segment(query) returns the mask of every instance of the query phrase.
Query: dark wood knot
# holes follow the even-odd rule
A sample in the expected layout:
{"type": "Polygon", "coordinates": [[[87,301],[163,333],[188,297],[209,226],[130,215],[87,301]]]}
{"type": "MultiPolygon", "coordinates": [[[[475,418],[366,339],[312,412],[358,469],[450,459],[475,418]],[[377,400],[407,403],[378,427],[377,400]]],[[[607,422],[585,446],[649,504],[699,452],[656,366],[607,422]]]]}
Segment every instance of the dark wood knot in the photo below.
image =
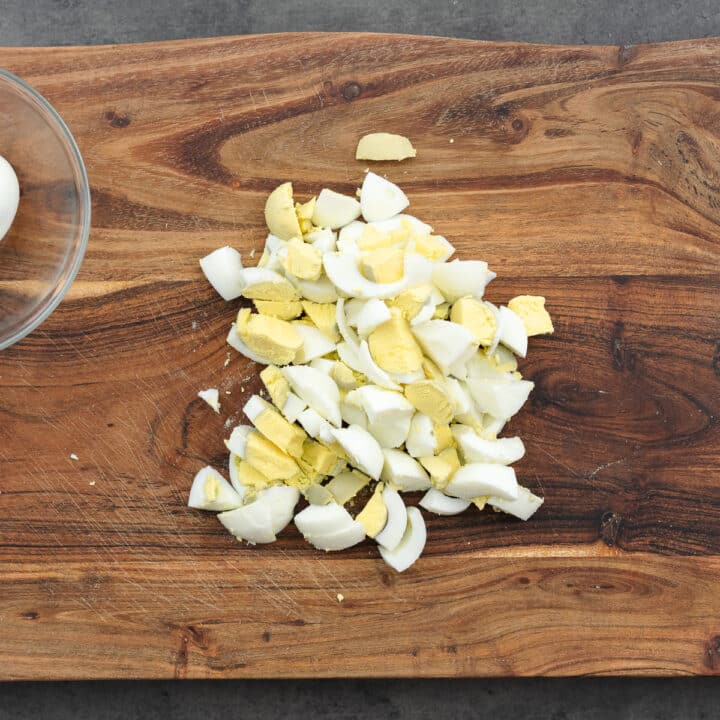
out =
{"type": "Polygon", "coordinates": [[[342,94],[345,100],[350,101],[355,99],[360,96],[361,92],[361,87],[356,81],[346,82],[343,87],[342,94]]]}
{"type": "Polygon", "coordinates": [[[606,545],[613,547],[616,543],[622,521],[622,517],[613,511],[607,511],[600,517],[600,537],[606,545]]]}
{"type": "Polygon", "coordinates": [[[124,128],[130,125],[131,119],[126,115],[120,115],[116,113],[112,110],[107,110],[104,115],[105,119],[112,127],[117,128],[124,128]]]}

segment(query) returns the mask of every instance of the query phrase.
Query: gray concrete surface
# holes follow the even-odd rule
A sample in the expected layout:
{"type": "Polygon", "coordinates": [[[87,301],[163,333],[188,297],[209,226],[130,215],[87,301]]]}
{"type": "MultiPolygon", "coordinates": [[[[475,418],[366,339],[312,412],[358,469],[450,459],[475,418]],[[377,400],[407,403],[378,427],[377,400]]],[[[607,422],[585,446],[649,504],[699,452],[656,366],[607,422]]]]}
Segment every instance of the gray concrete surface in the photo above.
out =
{"type": "MultiPolygon", "coordinates": [[[[103,718],[123,720],[166,718],[181,720],[195,718],[244,720],[251,717],[349,720],[357,718],[408,720],[491,717],[524,720],[674,720],[700,720],[720,717],[720,683],[712,679],[652,680],[589,679],[585,680],[362,681],[59,683],[0,684],[0,718],[84,720],[103,718]]],[[[550,43],[633,43],[720,35],[720,3],[716,0],[679,2],[672,0],[611,0],[563,2],[556,0],[474,2],[470,0],[343,0],[8,0],[0,0],[0,45],[86,44],[142,41],[201,36],[305,30],[357,30],[445,35],[493,40],[515,40],[550,43]]]]}

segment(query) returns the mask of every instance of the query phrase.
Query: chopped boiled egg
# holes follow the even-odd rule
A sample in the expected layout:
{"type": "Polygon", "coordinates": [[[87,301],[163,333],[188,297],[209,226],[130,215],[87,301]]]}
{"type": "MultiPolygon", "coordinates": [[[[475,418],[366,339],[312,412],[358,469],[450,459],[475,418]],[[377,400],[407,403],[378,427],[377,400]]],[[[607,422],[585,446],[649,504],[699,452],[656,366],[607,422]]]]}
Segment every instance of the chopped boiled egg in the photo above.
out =
{"type": "Polygon", "coordinates": [[[409,204],[409,200],[403,191],[395,184],[372,172],[368,172],[365,176],[361,190],[360,199],[360,205],[363,218],[368,222],[386,220],[402,212],[409,204]]]}
{"type": "Polygon", "coordinates": [[[265,220],[268,228],[272,234],[283,240],[289,240],[294,237],[300,237],[302,233],[294,204],[292,183],[286,182],[277,187],[268,196],[265,207],[265,220]]]}
{"type": "Polygon", "coordinates": [[[448,516],[461,513],[469,507],[471,503],[470,501],[448,496],[438,489],[430,487],[418,504],[428,511],[435,514],[448,516]]]}
{"type": "Polygon", "coordinates": [[[315,247],[297,238],[292,238],[287,244],[287,252],[284,259],[284,267],[287,272],[300,279],[313,281],[318,280],[322,272],[322,253],[315,247]]]}
{"type": "Polygon", "coordinates": [[[253,302],[257,311],[259,314],[268,315],[284,320],[292,320],[300,316],[303,311],[303,307],[300,301],[284,301],[262,300],[254,300],[253,302]]]}
{"type": "MultiPolygon", "coordinates": [[[[240,253],[228,246],[217,249],[200,260],[201,269],[212,286],[224,300],[228,301],[239,297],[242,293],[245,283],[243,266],[240,253]]],[[[5,234],[11,223],[7,222],[7,227],[3,222],[4,218],[0,215],[0,240],[5,234]]],[[[0,186],[2,183],[2,169],[4,160],[0,155],[0,186]]],[[[5,199],[0,191],[0,214],[2,211],[2,205],[5,199]]]]}
{"type": "Polygon", "coordinates": [[[197,393],[198,397],[207,403],[216,413],[220,413],[219,392],[217,388],[210,388],[208,389],[202,390],[197,393]]]}
{"type": "Polygon", "coordinates": [[[313,216],[313,221],[316,226],[335,230],[347,225],[357,219],[361,212],[361,205],[355,198],[327,189],[323,189],[318,197],[313,216]]]}
{"type": "Polygon", "coordinates": [[[448,263],[435,264],[432,279],[433,283],[445,297],[447,301],[452,303],[464,296],[470,296],[481,300],[488,283],[495,277],[495,273],[489,271],[487,263],[483,261],[467,261],[455,260],[448,263]]]}
{"type": "Polygon", "coordinates": [[[426,540],[426,527],[421,512],[415,507],[408,507],[407,512],[407,523],[405,531],[396,548],[390,549],[381,545],[379,551],[385,562],[399,572],[405,571],[419,558],[425,546],[426,540]]]}
{"type": "Polygon", "coordinates": [[[332,429],[332,435],[347,455],[352,464],[375,480],[379,479],[384,460],[382,450],[376,439],[365,429],[357,425],[351,425],[346,428],[338,429],[332,429]]]}
{"type": "MultiPolygon", "coordinates": [[[[481,509],[487,506],[526,520],[544,501],[519,484],[511,464],[524,457],[525,446],[519,437],[499,437],[506,423],[526,401],[534,385],[521,377],[516,356],[525,357],[530,336],[554,331],[543,297],[519,295],[500,306],[483,299],[486,286],[496,276],[482,260],[449,260],[455,247],[420,219],[403,213],[409,201],[401,189],[385,178],[367,170],[358,199],[326,188],[306,202],[295,202],[290,182],[277,186],[266,202],[267,237],[257,267],[243,267],[239,253],[227,246],[200,260],[210,284],[227,300],[246,297],[255,307],[240,307],[226,341],[246,357],[265,366],[259,374],[271,403],[256,394],[245,399],[244,411],[252,425],[237,425],[227,440],[230,484],[210,467],[201,469],[192,484],[189,505],[218,512],[220,521],[235,536],[250,543],[272,542],[291,519],[311,545],[327,551],[344,549],[371,537],[386,562],[401,573],[422,553],[426,539],[425,524],[418,508],[406,506],[399,492],[425,491],[419,506],[440,516],[458,514],[472,504],[481,509]],[[294,514],[301,493],[310,506],[294,514]]],[[[405,138],[375,133],[362,140],[357,153],[385,160],[411,149],[405,138]]],[[[199,394],[219,412],[219,392],[212,388],[199,394]]]]}
{"type": "Polygon", "coordinates": [[[384,161],[398,161],[416,157],[416,151],[409,139],[401,135],[389,133],[371,133],[362,137],[358,143],[355,157],[359,160],[384,161]]]}
{"type": "Polygon", "coordinates": [[[380,533],[387,523],[388,512],[383,499],[383,494],[384,484],[381,482],[376,485],[374,492],[371,497],[361,512],[357,515],[356,520],[364,526],[365,534],[369,537],[374,538],[380,533]]]}
{"type": "Polygon", "coordinates": [[[463,466],[456,471],[445,488],[448,495],[464,499],[471,500],[479,496],[489,496],[496,497],[506,500],[515,500],[518,496],[518,485],[516,479],[515,472],[512,467],[497,464],[481,463],[470,463],[463,466]]]}
{"type": "Polygon", "coordinates": [[[211,466],[206,466],[197,473],[194,479],[189,493],[188,506],[194,508],[218,512],[235,509],[242,505],[242,496],[215,470],[211,466]]]}
{"type": "Polygon", "coordinates": [[[383,448],[384,462],[381,478],[388,486],[400,491],[416,491],[430,488],[430,479],[427,473],[416,459],[404,452],[396,449],[383,448]]]}
{"type": "Polygon", "coordinates": [[[528,337],[543,334],[550,334],[554,332],[552,321],[549,314],[545,308],[545,298],[541,296],[534,296],[524,295],[515,297],[508,302],[508,308],[516,314],[522,321],[528,337]]]}
{"type": "Polygon", "coordinates": [[[292,323],[274,317],[256,314],[252,314],[249,309],[244,308],[239,311],[236,323],[236,332],[244,343],[259,356],[266,358],[274,365],[284,365],[292,362],[296,355],[303,345],[303,338],[292,323]]]}
{"type": "Polygon", "coordinates": [[[378,544],[390,550],[394,549],[401,541],[407,525],[407,509],[401,497],[398,492],[386,484],[382,491],[382,499],[387,511],[387,519],[384,528],[374,537],[378,544]]]}
{"type": "Polygon", "coordinates": [[[294,392],[323,418],[336,427],[341,426],[341,418],[339,409],[340,397],[339,389],[332,378],[322,371],[306,366],[289,366],[283,369],[284,374],[294,392]]]}

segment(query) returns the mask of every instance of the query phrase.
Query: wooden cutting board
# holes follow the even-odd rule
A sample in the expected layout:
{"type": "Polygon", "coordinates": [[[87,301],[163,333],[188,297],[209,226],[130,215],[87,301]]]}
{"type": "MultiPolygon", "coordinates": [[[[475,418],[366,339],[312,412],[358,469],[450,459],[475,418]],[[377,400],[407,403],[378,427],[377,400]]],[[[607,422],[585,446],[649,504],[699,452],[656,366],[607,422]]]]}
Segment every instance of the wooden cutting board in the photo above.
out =
{"type": "Polygon", "coordinates": [[[0,64],[37,87],[63,115],[81,145],[92,185],[94,222],[84,266],[63,304],[39,330],[0,356],[0,678],[572,675],[593,674],[707,674],[720,672],[720,88],[720,40],[637,47],[549,47],[365,34],[295,34],[114,47],[0,50],[0,64]],[[384,565],[371,542],[336,555],[314,552],[291,527],[273,546],[250,548],[235,542],[212,516],[184,507],[192,475],[203,463],[225,464],[226,421],[239,421],[244,398],[258,387],[258,367],[231,353],[223,340],[236,306],[219,300],[202,277],[196,259],[224,243],[248,253],[262,246],[264,196],[288,178],[301,198],[326,185],[352,194],[367,164],[353,160],[358,136],[377,129],[406,133],[419,151],[415,161],[378,166],[409,193],[412,211],[454,242],[461,257],[486,259],[499,274],[487,296],[501,302],[520,292],[544,294],[555,321],[556,335],[534,340],[521,371],[537,383],[532,400],[510,427],[526,440],[528,454],[516,468],[523,482],[546,497],[545,507],[527,525],[490,512],[427,518],[429,539],[423,559],[401,576],[384,565]],[[216,417],[195,393],[209,386],[221,387],[223,414],[216,417]]]}

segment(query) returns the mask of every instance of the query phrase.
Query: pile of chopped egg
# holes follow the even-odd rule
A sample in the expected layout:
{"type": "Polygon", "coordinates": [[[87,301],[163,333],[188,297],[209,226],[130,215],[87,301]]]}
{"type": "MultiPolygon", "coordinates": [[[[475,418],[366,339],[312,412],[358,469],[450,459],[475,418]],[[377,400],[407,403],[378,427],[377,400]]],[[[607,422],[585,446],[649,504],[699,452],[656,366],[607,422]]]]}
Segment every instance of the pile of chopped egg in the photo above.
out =
{"type": "MultiPolygon", "coordinates": [[[[231,347],[264,367],[260,374],[268,399],[253,394],[243,407],[249,423],[235,427],[228,438],[230,482],[210,466],[199,471],[190,490],[189,506],[218,512],[219,520],[234,536],[249,543],[270,543],[292,520],[308,542],[322,551],[343,550],[372,537],[383,559],[399,572],[416,562],[425,547],[426,526],[420,509],[407,505],[402,493],[425,491],[418,505],[431,514],[454,515],[473,505],[482,510],[486,505],[526,521],[544,501],[518,483],[512,464],[526,452],[520,437],[498,437],[509,419],[521,409],[534,385],[518,373],[516,356],[525,357],[530,336],[554,332],[543,296],[519,296],[498,307],[483,299],[486,286],[496,275],[480,260],[452,260],[453,246],[423,221],[404,213],[410,202],[399,186],[368,170],[357,198],[326,189],[302,204],[295,199],[291,183],[280,184],[267,199],[264,216],[270,232],[257,267],[243,267],[239,252],[223,246],[199,261],[207,279],[226,301],[247,298],[253,307],[241,306],[226,338],[231,347]],[[302,495],[308,505],[295,513],[302,495]]],[[[392,139],[365,141],[365,153],[392,154],[392,139]]],[[[201,395],[218,411],[218,394],[201,395]]],[[[415,155],[401,145],[403,158],[415,155]]]]}

